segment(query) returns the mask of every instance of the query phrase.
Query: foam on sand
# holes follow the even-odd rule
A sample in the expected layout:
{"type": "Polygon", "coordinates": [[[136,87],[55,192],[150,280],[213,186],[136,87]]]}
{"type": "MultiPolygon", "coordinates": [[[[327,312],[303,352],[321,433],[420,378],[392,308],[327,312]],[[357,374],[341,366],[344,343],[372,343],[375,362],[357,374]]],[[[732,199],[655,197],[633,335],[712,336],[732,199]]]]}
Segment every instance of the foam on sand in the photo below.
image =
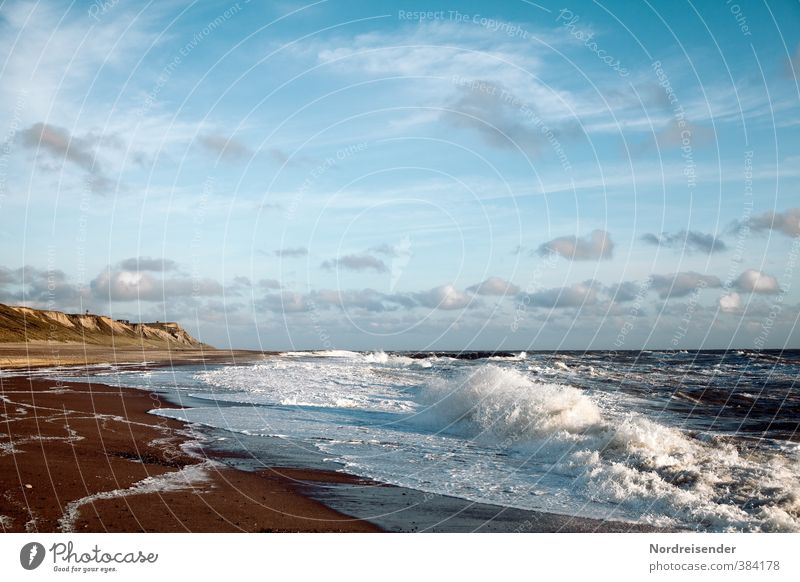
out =
{"type": "Polygon", "coordinates": [[[186,466],[178,471],[148,477],[135,483],[131,487],[96,493],[69,503],[58,523],[60,532],[73,532],[82,507],[95,501],[119,498],[135,495],[154,493],[160,493],[193,489],[199,485],[208,482],[210,478],[209,471],[219,465],[210,459],[200,463],[186,466]]]}

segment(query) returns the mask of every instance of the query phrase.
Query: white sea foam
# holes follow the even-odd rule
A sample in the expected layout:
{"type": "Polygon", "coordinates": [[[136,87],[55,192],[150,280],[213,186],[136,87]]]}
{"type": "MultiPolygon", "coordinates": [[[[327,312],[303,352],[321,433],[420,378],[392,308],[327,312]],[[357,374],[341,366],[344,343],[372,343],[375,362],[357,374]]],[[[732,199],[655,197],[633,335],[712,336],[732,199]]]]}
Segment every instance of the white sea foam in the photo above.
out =
{"type": "Polygon", "coordinates": [[[442,417],[443,423],[470,423],[477,431],[517,439],[529,436],[546,436],[559,431],[575,432],[584,430],[600,421],[600,411],[594,403],[577,389],[553,384],[535,383],[515,370],[488,365],[478,369],[465,378],[446,381],[436,380],[429,383],[420,396],[420,403],[427,406],[425,416],[432,414],[442,417]]]}
{"type": "Polygon", "coordinates": [[[369,363],[382,364],[392,366],[403,366],[424,368],[428,368],[432,366],[432,362],[424,358],[411,358],[406,356],[391,354],[387,354],[381,351],[364,354],[362,356],[364,362],[369,363]]]}
{"type": "Polygon", "coordinates": [[[514,361],[525,360],[527,357],[527,352],[523,351],[515,355],[511,356],[490,356],[488,359],[491,361],[514,361]]]}
{"type": "Polygon", "coordinates": [[[358,352],[351,351],[347,350],[325,350],[323,351],[317,351],[311,352],[311,355],[315,357],[341,358],[345,358],[356,359],[360,358],[362,354],[358,352]]]}
{"type": "Polygon", "coordinates": [[[321,360],[272,360],[253,365],[225,367],[197,374],[197,378],[216,389],[211,395],[199,393],[197,397],[239,403],[327,407],[385,411],[411,410],[408,396],[402,393],[400,389],[414,384],[417,380],[413,374],[405,374],[390,363],[388,356],[386,364],[372,366],[362,365],[367,361],[364,355],[359,354],[356,362],[349,358],[341,362],[329,361],[327,356],[321,360]]]}
{"type": "Polygon", "coordinates": [[[732,445],[718,442],[707,444],[634,413],[619,415],[603,409],[591,398],[573,387],[535,382],[518,371],[487,365],[462,378],[431,383],[420,398],[429,407],[421,416],[435,415],[443,424],[470,430],[475,438],[489,434],[502,439],[501,444],[529,454],[531,460],[550,463],[553,472],[573,474],[575,489],[592,499],[621,504],[657,523],[702,523],[718,529],[800,530],[800,475],[796,467],[777,457],[769,461],[769,470],[765,470],[765,458],[743,458],[732,445]],[[763,506],[754,513],[748,513],[735,503],[737,494],[763,506]]]}

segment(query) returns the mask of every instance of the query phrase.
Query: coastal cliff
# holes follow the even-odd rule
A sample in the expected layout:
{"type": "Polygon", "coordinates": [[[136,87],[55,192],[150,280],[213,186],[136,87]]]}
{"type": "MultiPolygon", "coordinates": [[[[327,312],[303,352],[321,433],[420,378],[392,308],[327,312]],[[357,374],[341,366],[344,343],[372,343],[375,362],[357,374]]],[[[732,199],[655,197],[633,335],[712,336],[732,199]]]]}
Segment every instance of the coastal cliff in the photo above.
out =
{"type": "Polygon", "coordinates": [[[106,316],[87,314],[69,314],[64,312],[43,310],[0,304],[0,343],[37,342],[76,343],[115,347],[192,348],[205,347],[202,343],[186,332],[179,324],[170,322],[135,323],[125,320],[116,320],[106,316]]]}

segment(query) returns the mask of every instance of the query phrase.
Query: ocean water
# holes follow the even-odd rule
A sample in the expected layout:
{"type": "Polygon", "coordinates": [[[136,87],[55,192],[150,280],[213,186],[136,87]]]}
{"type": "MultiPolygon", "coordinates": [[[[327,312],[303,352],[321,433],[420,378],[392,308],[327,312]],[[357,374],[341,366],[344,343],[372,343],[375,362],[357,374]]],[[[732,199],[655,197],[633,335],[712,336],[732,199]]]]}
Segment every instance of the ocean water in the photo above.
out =
{"type": "Polygon", "coordinates": [[[96,370],[95,379],[113,375],[122,384],[148,389],[168,385],[193,398],[187,410],[158,410],[157,414],[247,435],[289,438],[298,448],[321,453],[349,473],[423,491],[511,507],[701,531],[800,531],[800,388],[796,387],[800,352],[650,352],[409,354],[332,351],[287,353],[253,364],[148,371],[96,370]]]}

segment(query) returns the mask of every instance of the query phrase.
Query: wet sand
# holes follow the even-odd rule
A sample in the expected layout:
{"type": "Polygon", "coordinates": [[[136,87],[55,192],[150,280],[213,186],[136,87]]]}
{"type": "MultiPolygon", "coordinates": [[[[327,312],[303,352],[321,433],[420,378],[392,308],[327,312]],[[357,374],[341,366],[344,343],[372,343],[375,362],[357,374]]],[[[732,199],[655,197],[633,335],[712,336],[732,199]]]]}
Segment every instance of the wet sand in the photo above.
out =
{"type": "Polygon", "coordinates": [[[143,345],[139,347],[129,345],[114,347],[84,343],[63,343],[42,341],[31,342],[0,343],[0,370],[22,370],[41,367],[94,365],[101,364],[143,364],[147,363],[163,365],[197,363],[235,363],[258,360],[270,353],[245,350],[221,350],[210,348],[185,348],[166,346],[162,348],[154,348],[143,345]]]}
{"type": "Polygon", "coordinates": [[[147,414],[153,408],[170,406],[145,392],[102,385],[71,384],[39,379],[0,377],[0,415],[0,526],[4,532],[247,532],[280,531],[367,532],[380,530],[372,524],[346,516],[297,491],[304,482],[358,482],[348,476],[320,471],[295,471],[290,478],[273,469],[246,473],[203,456],[196,446],[192,433],[181,423],[147,414]]]}

